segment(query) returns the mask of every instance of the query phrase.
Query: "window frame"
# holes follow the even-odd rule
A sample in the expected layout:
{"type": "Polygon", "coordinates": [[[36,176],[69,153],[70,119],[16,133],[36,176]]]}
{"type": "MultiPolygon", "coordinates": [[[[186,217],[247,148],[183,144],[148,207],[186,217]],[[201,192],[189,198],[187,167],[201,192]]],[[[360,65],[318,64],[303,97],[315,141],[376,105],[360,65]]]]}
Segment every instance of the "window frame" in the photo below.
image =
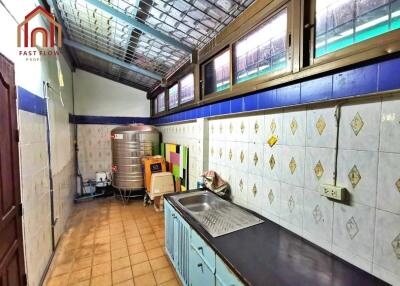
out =
{"type": "Polygon", "coordinates": [[[160,114],[166,111],[166,92],[164,91],[160,92],[155,98],[155,114],[160,114]],[[159,108],[159,96],[162,94],[164,94],[164,109],[160,111],[159,108]]]}
{"type": "Polygon", "coordinates": [[[201,94],[201,98],[206,98],[218,95],[230,93],[233,85],[232,78],[232,70],[233,66],[232,59],[232,48],[230,44],[229,46],[224,48],[207,60],[200,64],[200,74],[201,78],[200,80],[201,94]],[[229,52],[229,86],[226,90],[217,91],[207,94],[205,92],[205,67],[210,63],[216,59],[216,58],[225,53],[225,52],[229,52]]]}
{"type": "Polygon", "coordinates": [[[177,82],[175,82],[172,84],[167,88],[168,94],[168,111],[171,110],[178,108],[180,106],[180,102],[179,87],[179,81],[177,82]],[[177,86],[177,105],[172,107],[170,105],[170,89],[174,87],[175,86],[177,86]]]}
{"type": "Polygon", "coordinates": [[[399,51],[400,49],[397,44],[396,46],[392,45],[400,38],[400,29],[393,30],[382,34],[359,42],[335,51],[326,54],[319,57],[315,57],[316,51],[315,43],[316,45],[316,10],[317,0],[311,0],[309,7],[308,5],[310,16],[310,28],[309,35],[310,39],[309,56],[308,60],[310,65],[305,67],[306,68],[325,64],[339,60],[345,61],[347,66],[348,65],[379,57],[388,54],[399,51]],[[351,57],[357,57],[357,60],[351,59],[351,57]],[[363,55],[359,55],[362,51],[363,55]]]}
{"type": "Polygon", "coordinates": [[[189,103],[191,103],[195,101],[196,97],[196,79],[195,74],[192,70],[191,72],[187,73],[178,80],[178,106],[183,106],[189,103]],[[190,75],[191,73],[193,76],[193,98],[187,101],[183,102],[181,100],[181,86],[182,88],[181,82],[183,79],[190,75]]]}
{"type": "Polygon", "coordinates": [[[283,3],[269,13],[265,18],[250,29],[231,44],[231,64],[232,66],[231,71],[232,91],[239,91],[244,87],[245,87],[267,81],[293,73],[294,52],[294,48],[295,44],[293,37],[294,33],[292,25],[293,21],[292,17],[294,16],[292,13],[293,0],[283,3]],[[287,63],[286,68],[276,71],[241,82],[237,83],[235,79],[236,65],[235,45],[242,40],[254,32],[267,22],[285,9],[287,10],[287,29],[286,34],[285,41],[287,49],[286,55],[287,63]]]}

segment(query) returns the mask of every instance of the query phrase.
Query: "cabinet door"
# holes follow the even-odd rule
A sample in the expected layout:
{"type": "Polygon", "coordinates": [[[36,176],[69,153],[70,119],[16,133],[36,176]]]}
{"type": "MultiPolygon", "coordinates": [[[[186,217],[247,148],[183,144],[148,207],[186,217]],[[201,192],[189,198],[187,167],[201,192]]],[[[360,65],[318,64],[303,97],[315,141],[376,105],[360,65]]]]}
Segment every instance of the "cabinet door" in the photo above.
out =
{"type": "Polygon", "coordinates": [[[192,286],[211,286],[215,285],[215,277],[213,273],[209,268],[202,258],[198,255],[196,251],[191,246],[190,251],[190,281],[189,285],[192,286]]]}
{"type": "Polygon", "coordinates": [[[177,255],[175,258],[177,264],[178,272],[182,281],[185,285],[189,285],[189,263],[190,241],[190,227],[184,219],[178,215],[176,220],[177,224],[177,232],[178,239],[177,252],[176,250],[177,255]]]}
{"type": "Polygon", "coordinates": [[[216,272],[215,277],[217,286],[244,286],[236,276],[222,260],[220,257],[216,256],[216,272]]]}
{"type": "Polygon", "coordinates": [[[164,201],[164,207],[165,205],[164,211],[165,231],[165,245],[167,252],[173,262],[174,259],[174,220],[173,216],[175,212],[174,211],[172,207],[165,199],[164,201]]]}

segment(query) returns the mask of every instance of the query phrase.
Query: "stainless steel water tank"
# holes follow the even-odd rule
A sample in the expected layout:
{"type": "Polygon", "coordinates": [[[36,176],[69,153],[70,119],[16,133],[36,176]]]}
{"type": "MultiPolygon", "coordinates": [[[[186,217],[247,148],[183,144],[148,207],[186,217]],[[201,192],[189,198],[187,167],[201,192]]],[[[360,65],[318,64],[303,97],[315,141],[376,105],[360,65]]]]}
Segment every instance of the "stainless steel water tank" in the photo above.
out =
{"type": "Polygon", "coordinates": [[[112,183],[114,187],[123,190],[138,190],[144,188],[144,182],[143,173],[141,165],[141,158],[144,156],[155,155],[159,155],[159,149],[160,133],[152,126],[140,124],[133,124],[131,125],[115,128],[111,131],[112,163],[113,178],[112,183]]]}

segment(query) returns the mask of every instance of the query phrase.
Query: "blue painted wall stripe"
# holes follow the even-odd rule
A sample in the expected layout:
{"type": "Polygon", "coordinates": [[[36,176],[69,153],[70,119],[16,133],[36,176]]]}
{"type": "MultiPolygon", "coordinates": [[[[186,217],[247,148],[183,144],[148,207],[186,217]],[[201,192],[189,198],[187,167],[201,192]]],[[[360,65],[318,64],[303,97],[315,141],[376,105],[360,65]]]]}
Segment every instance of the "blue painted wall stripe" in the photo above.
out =
{"type": "Polygon", "coordinates": [[[38,96],[23,88],[19,86],[17,87],[18,97],[18,106],[20,110],[22,110],[44,116],[47,114],[46,100],[43,98],[38,96]]]}
{"type": "Polygon", "coordinates": [[[151,124],[163,124],[170,123],[192,119],[251,111],[271,109],[292,106],[314,102],[320,102],[355,96],[364,96],[372,93],[400,89],[400,81],[398,78],[400,71],[400,58],[396,58],[377,63],[363,66],[321,77],[305,80],[300,83],[297,83],[236,98],[219,102],[185,111],[156,118],[151,119],[151,124]]]}
{"type": "Polygon", "coordinates": [[[101,116],[94,116],[74,115],[70,114],[69,119],[70,123],[81,124],[97,124],[118,125],[124,125],[128,124],[137,123],[149,124],[150,122],[150,118],[142,117],[123,117],[101,116]]]}

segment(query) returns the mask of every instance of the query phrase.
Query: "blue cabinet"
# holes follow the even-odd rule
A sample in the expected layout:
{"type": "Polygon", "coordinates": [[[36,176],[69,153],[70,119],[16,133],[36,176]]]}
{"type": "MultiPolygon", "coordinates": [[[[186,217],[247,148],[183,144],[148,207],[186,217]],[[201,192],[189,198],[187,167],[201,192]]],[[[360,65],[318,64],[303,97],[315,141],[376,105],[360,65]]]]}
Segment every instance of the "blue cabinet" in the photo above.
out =
{"type": "Polygon", "coordinates": [[[215,284],[215,278],[214,273],[205,262],[204,260],[193,247],[191,247],[190,252],[190,282],[189,286],[214,286],[215,284]]]}
{"type": "Polygon", "coordinates": [[[164,201],[165,230],[166,250],[169,257],[175,268],[181,280],[184,285],[189,285],[189,260],[190,238],[190,234],[191,228],[187,223],[175,210],[167,201],[164,201]]]}
{"type": "Polygon", "coordinates": [[[229,267],[225,265],[225,264],[220,257],[216,256],[216,269],[215,278],[216,282],[215,285],[218,286],[242,286],[243,284],[229,268],[229,267]]]}
{"type": "Polygon", "coordinates": [[[166,251],[175,269],[178,274],[183,285],[188,286],[241,286],[243,285],[233,272],[229,269],[208,244],[197,234],[170,204],[167,200],[164,200],[165,237],[165,245],[166,251]]]}

